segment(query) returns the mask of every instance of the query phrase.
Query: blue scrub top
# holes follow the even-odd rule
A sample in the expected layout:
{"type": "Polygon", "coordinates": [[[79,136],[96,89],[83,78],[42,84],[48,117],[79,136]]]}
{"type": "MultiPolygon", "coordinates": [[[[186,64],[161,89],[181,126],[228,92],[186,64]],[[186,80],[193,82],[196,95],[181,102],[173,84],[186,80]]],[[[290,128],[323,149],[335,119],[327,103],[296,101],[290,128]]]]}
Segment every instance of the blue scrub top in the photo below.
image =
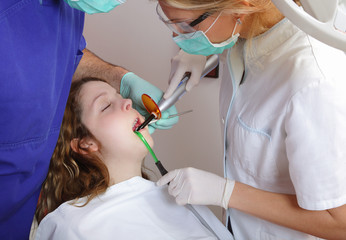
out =
{"type": "Polygon", "coordinates": [[[28,239],[31,225],[36,207],[41,185],[46,176],[50,159],[56,143],[70,87],[72,77],[82,55],[82,51],[85,47],[85,41],[82,35],[84,20],[84,13],[71,8],[62,0],[0,0],[0,133],[0,239],[28,239]]]}

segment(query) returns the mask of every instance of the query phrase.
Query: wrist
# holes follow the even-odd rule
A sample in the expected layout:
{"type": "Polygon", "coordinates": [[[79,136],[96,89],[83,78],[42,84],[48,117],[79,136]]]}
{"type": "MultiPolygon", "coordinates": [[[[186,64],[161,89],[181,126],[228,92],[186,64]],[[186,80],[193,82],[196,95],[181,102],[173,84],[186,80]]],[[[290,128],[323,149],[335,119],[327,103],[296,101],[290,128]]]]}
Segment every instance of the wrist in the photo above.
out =
{"type": "Polygon", "coordinates": [[[130,85],[129,81],[131,81],[131,76],[135,76],[136,75],[132,72],[128,72],[127,70],[122,76],[120,81],[119,92],[122,96],[124,98],[129,98],[130,94],[130,85]]]}
{"type": "Polygon", "coordinates": [[[116,70],[118,73],[119,78],[121,79],[128,73],[129,73],[131,72],[121,67],[117,66],[116,67],[115,66],[116,70]]]}
{"type": "Polygon", "coordinates": [[[111,72],[112,80],[110,84],[119,92],[120,92],[121,84],[123,78],[128,72],[129,71],[121,67],[112,65],[112,70],[109,72],[111,72]]]}
{"type": "Polygon", "coordinates": [[[235,185],[235,181],[234,180],[226,179],[226,181],[223,194],[222,201],[222,206],[224,209],[228,209],[229,207],[229,202],[235,185]]]}

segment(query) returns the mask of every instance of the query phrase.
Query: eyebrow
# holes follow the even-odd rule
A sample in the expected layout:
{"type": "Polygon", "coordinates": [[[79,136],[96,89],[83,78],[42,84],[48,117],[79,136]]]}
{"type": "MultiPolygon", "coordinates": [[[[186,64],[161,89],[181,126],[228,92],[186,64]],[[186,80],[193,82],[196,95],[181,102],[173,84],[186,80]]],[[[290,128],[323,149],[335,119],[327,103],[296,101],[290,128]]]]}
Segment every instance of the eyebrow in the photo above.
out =
{"type": "Polygon", "coordinates": [[[94,104],[98,98],[103,97],[101,96],[107,95],[107,92],[103,92],[101,93],[94,98],[91,103],[91,106],[94,105],[94,104]]]}

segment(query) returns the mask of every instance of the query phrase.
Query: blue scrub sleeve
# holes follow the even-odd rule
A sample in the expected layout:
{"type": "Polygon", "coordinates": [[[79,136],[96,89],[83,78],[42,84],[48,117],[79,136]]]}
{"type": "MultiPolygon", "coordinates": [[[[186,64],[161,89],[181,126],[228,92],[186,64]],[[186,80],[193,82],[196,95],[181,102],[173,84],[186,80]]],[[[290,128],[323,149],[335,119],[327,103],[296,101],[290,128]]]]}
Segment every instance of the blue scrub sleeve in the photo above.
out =
{"type": "Polygon", "coordinates": [[[85,41],[82,36],[84,21],[84,14],[78,10],[72,9],[64,0],[0,0],[0,74],[1,78],[0,85],[1,92],[0,97],[0,202],[0,239],[28,239],[31,225],[39,196],[41,185],[46,176],[51,156],[54,150],[58,136],[73,74],[82,56],[82,51],[85,47],[85,41]]]}

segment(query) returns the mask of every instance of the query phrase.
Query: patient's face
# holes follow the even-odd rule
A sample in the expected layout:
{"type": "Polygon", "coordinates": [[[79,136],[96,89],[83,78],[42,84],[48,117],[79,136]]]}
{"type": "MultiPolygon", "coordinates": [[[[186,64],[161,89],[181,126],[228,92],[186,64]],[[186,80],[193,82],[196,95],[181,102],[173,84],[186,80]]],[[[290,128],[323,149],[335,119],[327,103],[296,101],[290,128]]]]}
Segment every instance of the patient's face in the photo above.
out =
{"type": "MultiPolygon", "coordinates": [[[[143,159],[147,153],[147,150],[142,142],[133,131],[144,121],[144,117],[139,114],[136,110],[132,108],[132,101],[129,99],[123,99],[121,95],[112,87],[107,83],[99,81],[92,81],[84,84],[80,93],[80,100],[82,108],[82,122],[102,145],[101,154],[106,159],[110,159],[119,158],[123,160],[137,158],[143,159]]],[[[140,131],[152,147],[153,141],[150,135],[147,127],[146,127],[140,131]]]]}

